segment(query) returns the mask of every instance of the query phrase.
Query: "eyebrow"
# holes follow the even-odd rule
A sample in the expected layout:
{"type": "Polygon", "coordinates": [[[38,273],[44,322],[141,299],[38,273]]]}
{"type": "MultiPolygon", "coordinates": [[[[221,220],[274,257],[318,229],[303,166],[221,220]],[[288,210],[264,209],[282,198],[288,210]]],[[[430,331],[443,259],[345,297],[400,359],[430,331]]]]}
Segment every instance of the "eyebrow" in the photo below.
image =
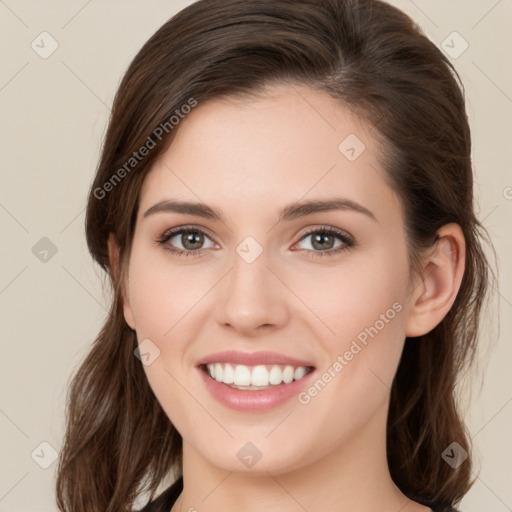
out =
{"type": "MultiPolygon", "coordinates": [[[[377,222],[375,215],[368,209],[361,205],[351,200],[344,198],[334,198],[325,200],[314,200],[295,202],[285,206],[281,211],[277,222],[288,221],[304,217],[316,213],[340,210],[341,211],[354,211],[365,215],[377,222]]],[[[143,218],[159,213],[165,213],[169,212],[187,214],[225,223],[221,214],[214,209],[203,203],[173,200],[168,199],[159,202],[152,206],[144,213],[143,218]]]]}

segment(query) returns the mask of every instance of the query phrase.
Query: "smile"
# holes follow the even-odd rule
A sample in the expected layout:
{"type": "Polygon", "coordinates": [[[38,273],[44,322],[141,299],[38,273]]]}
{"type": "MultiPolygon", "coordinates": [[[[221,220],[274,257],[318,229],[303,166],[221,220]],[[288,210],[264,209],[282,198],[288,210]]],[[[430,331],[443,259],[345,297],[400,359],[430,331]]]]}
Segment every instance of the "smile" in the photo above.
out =
{"type": "Polygon", "coordinates": [[[294,398],[312,382],[318,372],[311,361],[269,351],[261,351],[252,353],[230,350],[208,355],[196,362],[196,369],[210,396],[224,406],[236,411],[253,413],[266,411],[277,407],[294,398]]]}
{"type": "Polygon", "coordinates": [[[211,378],[232,388],[246,390],[259,390],[270,389],[276,386],[289,384],[293,382],[301,379],[309,373],[314,368],[306,366],[275,365],[265,365],[263,364],[251,366],[217,362],[203,365],[204,370],[207,371],[211,378]]]}

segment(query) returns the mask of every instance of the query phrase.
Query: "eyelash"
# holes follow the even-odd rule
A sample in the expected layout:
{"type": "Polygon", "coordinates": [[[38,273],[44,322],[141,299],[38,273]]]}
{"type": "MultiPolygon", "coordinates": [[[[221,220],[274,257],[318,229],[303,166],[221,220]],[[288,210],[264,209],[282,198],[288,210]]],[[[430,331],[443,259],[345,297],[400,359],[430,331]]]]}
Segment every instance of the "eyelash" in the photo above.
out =
{"type": "MultiPolygon", "coordinates": [[[[332,256],[336,255],[355,246],[355,241],[346,233],[331,227],[323,227],[321,228],[312,228],[302,235],[298,242],[300,242],[312,234],[327,234],[335,236],[341,240],[344,244],[337,248],[321,251],[307,250],[315,258],[319,257],[332,256]]],[[[182,226],[182,227],[171,230],[164,233],[154,241],[171,253],[180,257],[195,257],[200,255],[208,249],[188,250],[177,249],[166,243],[172,238],[177,235],[188,232],[198,232],[211,239],[204,231],[193,226],[182,226]]]]}

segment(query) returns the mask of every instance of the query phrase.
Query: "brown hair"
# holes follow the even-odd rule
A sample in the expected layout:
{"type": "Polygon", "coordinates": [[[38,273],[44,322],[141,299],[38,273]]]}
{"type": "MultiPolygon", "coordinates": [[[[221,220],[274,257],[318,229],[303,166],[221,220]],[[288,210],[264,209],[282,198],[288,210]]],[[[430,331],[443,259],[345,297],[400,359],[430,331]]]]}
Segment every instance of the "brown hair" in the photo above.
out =
{"type": "Polygon", "coordinates": [[[112,281],[114,297],[106,322],[73,380],[68,395],[66,437],[60,454],[57,483],[57,499],[60,511],[117,512],[130,509],[140,492],[154,493],[172,468],[181,474],[181,437],[169,420],[151,390],[141,364],[134,354],[136,335],[124,321],[121,294],[131,246],[141,186],[154,161],[169,147],[178,128],[168,122],[185,105],[230,95],[256,94],[272,83],[303,84],[330,94],[374,126],[386,144],[385,172],[390,184],[400,195],[404,208],[411,265],[415,269],[423,249],[432,243],[440,226],[453,222],[460,224],[466,241],[466,267],[456,302],[441,323],[421,339],[407,340],[391,392],[387,437],[388,463],[393,480],[405,494],[425,504],[455,505],[470,488],[471,458],[453,470],[440,455],[454,440],[470,453],[468,433],[458,411],[454,389],[458,374],[472,362],[476,345],[479,318],[492,274],[480,241],[489,239],[474,213],[470,134],[460,78],[444,55],[403,12],[379,0],[203,0],[190,5],[164,24],[146,43],[129,66],[116,95],[100,161],[87,205],[86,233],[89,250],[112,281]],[[165,134],[143,159],[126,166],[135,151],[145,145],[158,126],[166,126],[165,134]],[[108,234],[114,234],[120,249],[120,273],[110,267],[107,244],[108,234]]]}

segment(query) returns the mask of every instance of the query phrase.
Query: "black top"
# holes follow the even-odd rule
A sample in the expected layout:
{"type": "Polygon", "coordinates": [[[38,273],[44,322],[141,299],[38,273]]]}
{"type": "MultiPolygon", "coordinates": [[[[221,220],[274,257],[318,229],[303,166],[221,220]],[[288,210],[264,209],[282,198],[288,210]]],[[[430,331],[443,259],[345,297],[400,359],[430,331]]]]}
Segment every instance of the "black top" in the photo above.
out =
{"type": "MultiPolygon", "coordinates": [[[[154,500],[146,505],[140,512],[170,512],[170,511],[183,489],[183,479],[181,477],[176,481],[158,497],[154,500]]],[[[434,512],[459,512],[449,506],[442,506],[424,503],[426,506],[430,506],[434,512]]]]}
{"type": "Polygon", "coordinates": [[[183,480],[181,476],[178,480],[177,480],[167,489],[159,496],[154,500],[146,505],[140,512],[169,512],[179,496],[183,489],[183,480]]]}

